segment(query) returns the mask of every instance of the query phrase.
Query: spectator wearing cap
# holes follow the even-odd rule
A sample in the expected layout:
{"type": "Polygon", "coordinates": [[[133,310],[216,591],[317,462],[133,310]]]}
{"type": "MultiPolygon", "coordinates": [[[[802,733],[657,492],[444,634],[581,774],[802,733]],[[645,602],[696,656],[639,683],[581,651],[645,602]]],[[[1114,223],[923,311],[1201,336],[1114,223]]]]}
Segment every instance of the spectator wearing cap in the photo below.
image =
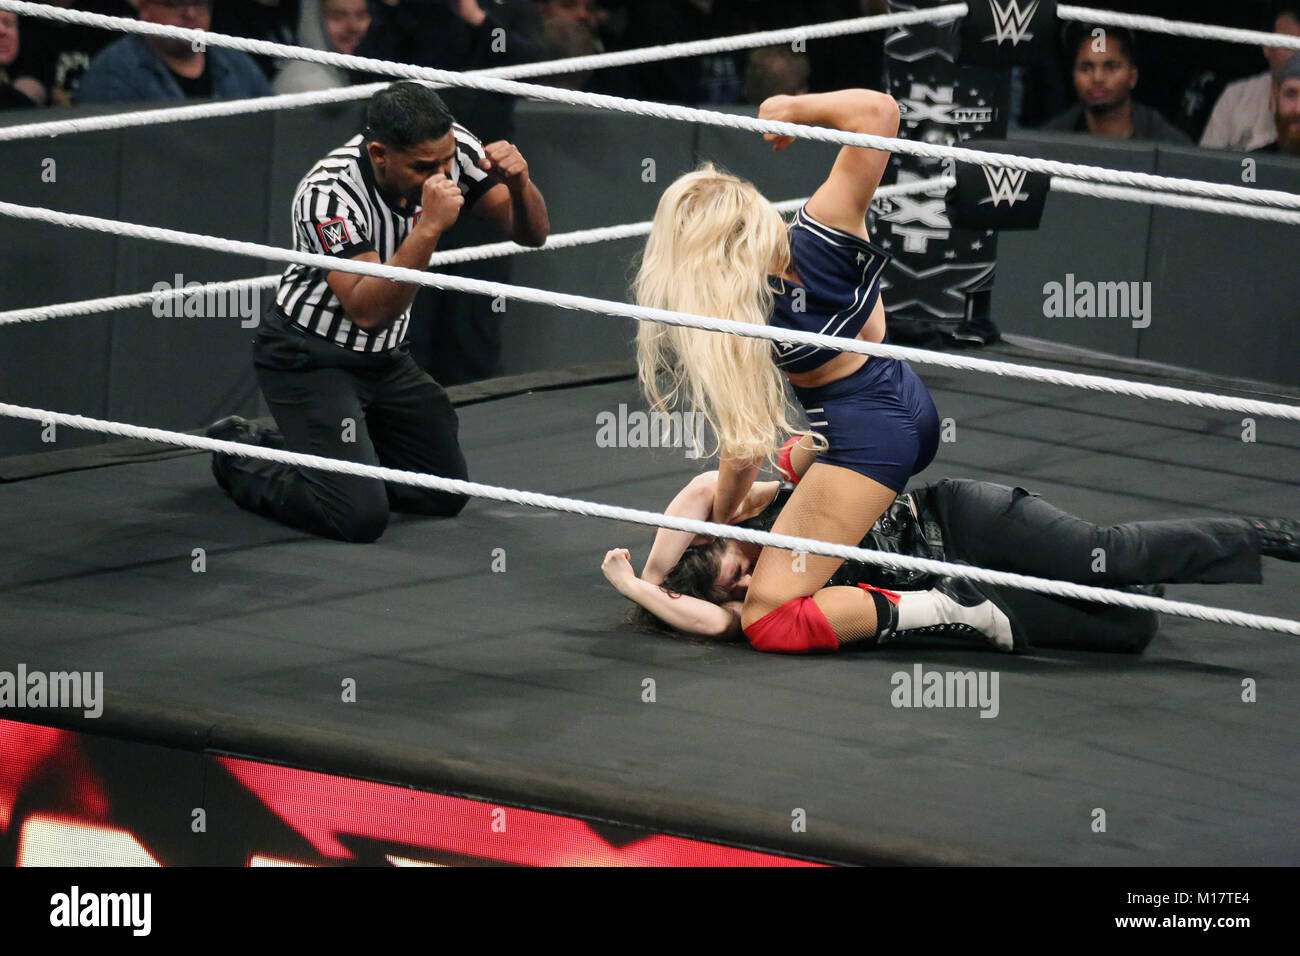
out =
{"type": "MultiPolygon", "coordinates": [[[[77,102],[93,102],[203,98],[243,98],[270,95],[270,87],[262,71],[251,58],[242,52],[218,48],[197,49],[190,40],[129,34],[103,48],[93,59],[78,89],[77,102]]],[[[139,0],[139,17],[142,21],[183,28],[210,30],[211,0],[139,0]]]]}
{"type": "Polygon", "coordinates": [[[1190,145],[1192,141],[1184,132],[1171,124],[1155,110],[1135,101],[1132,96],[1138,77],[1132,33],[1123,29],[1086,25],[1070,31],[1071,41],[1066,48],[1073,51],[1073,81],[1080,102],[1044,125],[1044,129],[1076,132],[1118,139],[1140,139],[1190,145]]]}
{"type": "Polygon", "coordinates": [[[1300,157],[1300,54],[1296,54],[1273,69],[1273,84],[1270,103],[1277,132],[1275,141],[1262,147],[1256,152],[1271,152],[1300,157]]]}
{"type": "MultiPolygon", "coordinates": [[[[1251,152],[1278,140],[1273,99],[1276,70],[1288,61],[1296,51],[1285,47],[1264,47],[1263,52],[1270,68],[1263,73],[1228,85],[1217,101],[1200,141],[1201,147],[1251,152]]],[[[1276,33],[1300,37],[1300,2],[1289,0],[1278,5],[1266,28],[1276,33]]]]}

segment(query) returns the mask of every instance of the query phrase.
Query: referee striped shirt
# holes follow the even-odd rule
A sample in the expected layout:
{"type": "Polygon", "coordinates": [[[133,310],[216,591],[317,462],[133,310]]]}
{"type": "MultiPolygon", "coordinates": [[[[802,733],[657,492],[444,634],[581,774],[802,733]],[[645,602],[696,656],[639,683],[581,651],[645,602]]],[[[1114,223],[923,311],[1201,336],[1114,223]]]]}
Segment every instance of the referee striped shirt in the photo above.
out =
{"type": "MultiPolygon", "coordinates": [[[[402,209],[380,195],[362,135],[357,135],[316,164],[299,183],[292,202],[292,227],[295,250],[352,259],[371,251],[378,254],[380,262],[389,261],[418,220],[421,208],[402,209]]],[[[349,321],[342,305],[326,281],[327,270],[292,263],[282,275],[275,302],[290,322],[341,347],[362,352],[380,352],[394,349],[405,340],[410,320],[410,308],[389,327],[369,334],[349,321]]],[[[449,175],[465,196],[467,210],[494,184],[477,164],[485,155],[482,143],[460,124],[453,124],[456,150],[449,175]]]]}

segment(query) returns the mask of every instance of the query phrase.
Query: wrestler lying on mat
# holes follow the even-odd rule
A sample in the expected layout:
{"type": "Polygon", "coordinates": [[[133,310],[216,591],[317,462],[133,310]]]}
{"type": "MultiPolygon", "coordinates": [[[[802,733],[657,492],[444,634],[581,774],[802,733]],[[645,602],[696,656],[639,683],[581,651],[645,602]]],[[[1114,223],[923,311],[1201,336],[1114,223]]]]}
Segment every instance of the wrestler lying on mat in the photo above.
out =
{"type": "MultiPolygon", "coordinates": [[[[1066,513],[1024,489],[965,479],[946,479],[901,493],[862,541],[864,548],[1104,587],[1161,593],[1147,586],[1168,583],[1260,583],[1262,556],[1300,562],[1300,521],[1285,519],[1199,518],[1097,525],[1066,513]]],[[[846,561],[825,586],[862,586],[921,596],[946,610],[950,625],[910,627],[905,602],[895,606],[895,619],[872,644],[894,643],[917,635],[965,637],[1010,651],[1024,646],[1140,653],[1155,636],[1159,616],[1154,612],[1061,598],[1010,588],[995,588],[1007,617],[954,578],[846,561]]],[[[660,528],[641,577],[635,576],[627,549],[612,549],[601,567],[612,586],[637,604],[634,620],[660,629],[735,641],[741,641],[740,612],[760,546],[660,528]]],[[[756,482],[731,523],[767,532],[795,486],[788,481],[756,482]]],[[[706,521],[710,516],[719,473],[698,474],[670,503],[667,514],[706,521]]],[[[803,447],[782,456],[782,473],[796,482],[814,455],[803,447]]]]}

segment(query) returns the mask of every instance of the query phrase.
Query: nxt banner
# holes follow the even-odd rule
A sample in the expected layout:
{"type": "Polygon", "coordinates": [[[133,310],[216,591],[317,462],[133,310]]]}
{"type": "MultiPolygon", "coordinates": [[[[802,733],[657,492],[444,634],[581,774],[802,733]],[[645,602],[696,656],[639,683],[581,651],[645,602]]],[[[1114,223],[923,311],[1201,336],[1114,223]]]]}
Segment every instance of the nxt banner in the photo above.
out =
{"type": "MultiPolygon", "coordinates": [[[[892,341],[907,344],[939,344],[942,337],[986,344],[998,338],[988,313],[996,256],[996,233],[990,229],[956,229],[948,217],[945,188],[879,201],[873,206],[872,238],[895,256],[886,270],[883,285],[892,341]]],[[[1010,72],[957,65],[961,36],[961,20],[899,27],[884,39],[888,90],[901,106],[900,137],[947,145],[963,143],[969,138],[1004,139],[1010,102],[1010,72]]],[[[895,154],[886,175],[887,182],[906,183],[937,176],[957,174],[956,163],[895,154]]],[[[938,6],[943,0],[890,0],[892,13],[938,6]]]]}

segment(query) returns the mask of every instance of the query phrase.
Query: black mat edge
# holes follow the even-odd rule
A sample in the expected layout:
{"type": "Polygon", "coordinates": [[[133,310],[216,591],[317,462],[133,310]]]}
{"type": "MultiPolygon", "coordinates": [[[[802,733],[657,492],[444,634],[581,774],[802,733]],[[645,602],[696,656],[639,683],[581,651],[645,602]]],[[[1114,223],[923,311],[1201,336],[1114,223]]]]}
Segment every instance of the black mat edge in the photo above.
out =
{"type": "MultiPolygon", "coordinates": [[[[148,441],[129,439],[64,450],[43,452],[0,458],[0,484],[63,473],[117,465],[158,461],[204,453],[193,449],[175,447],[148,441]]],[[[447,392],[454,406],[461,407],[533,392],[598,384],[632,378],[636,375],[635,361],[628,359],[618,359],[501,377],[448,387],[447,392]]],[[[270,428],[275,423],[268,417],[253,421],[270,428]]],[[[197,436],[203,435],[204,428],[185,433],[197,436]]]]}
{"type": "Polygon", "coordinates": [[[76,712],[48,711],[30,718],[7,712],[6,719],[146,744],[255,760],[297,768],[619,825],[823,863],[872,866],[988,866],[1029,865],[1029,861],[854,829],[822,820],[803,834],[792,833],[789,815],[746,809],[713,801],[687,801],[661,793],[617,786],[500,762],[483,763],[299,725],[269,722],[216,711],[162,704],[108,692],[102,717],[90,719],[76,712]]]}

